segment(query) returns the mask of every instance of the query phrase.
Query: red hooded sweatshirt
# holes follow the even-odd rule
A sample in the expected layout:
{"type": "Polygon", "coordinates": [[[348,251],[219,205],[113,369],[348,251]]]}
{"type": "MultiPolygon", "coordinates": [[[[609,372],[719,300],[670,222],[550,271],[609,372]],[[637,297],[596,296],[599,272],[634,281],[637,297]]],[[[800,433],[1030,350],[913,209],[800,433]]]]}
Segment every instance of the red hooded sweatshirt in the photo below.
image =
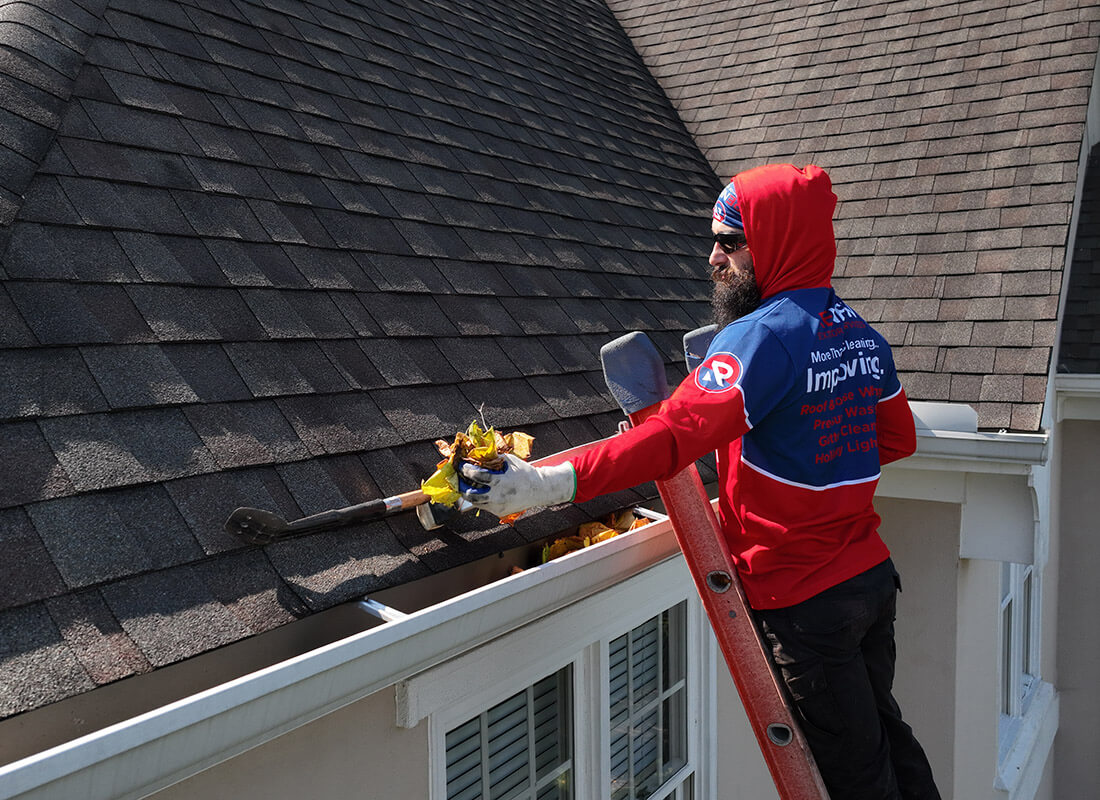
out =
{"type": "Polygon", "coordinates": [[[886,341],[831,291],[836,249],[831,220],[836,202],[827,173],[815,166],[769,165],[741,173],[733,179],[762,302],[759,308],[718,332],[704,360],[647,421],[576,459],[577,502],[651,480],[669,478],[708,452],[716,451],[720,488],[719,519],[750,603],[755,608],[778,608],[796,604],[885,560],[889,554],[877,531],[880,521],[871,504],[881,465],[915,451],[914,423],[886,341]]]}

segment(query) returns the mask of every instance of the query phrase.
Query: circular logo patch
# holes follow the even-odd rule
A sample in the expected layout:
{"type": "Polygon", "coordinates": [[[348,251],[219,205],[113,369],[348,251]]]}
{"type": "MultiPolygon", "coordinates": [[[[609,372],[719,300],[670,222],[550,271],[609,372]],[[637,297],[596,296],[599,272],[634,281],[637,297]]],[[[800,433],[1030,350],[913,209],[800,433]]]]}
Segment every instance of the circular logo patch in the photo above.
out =
{"type": "Polygon", "coordinates": [[[742,365],[734,354],[727,352],[720,352],[709,357],[700,365],[695,374],[695,382],[698,388],[709,393],[721,393],[729,390],[737,386],[742,372],[742,365]]]}

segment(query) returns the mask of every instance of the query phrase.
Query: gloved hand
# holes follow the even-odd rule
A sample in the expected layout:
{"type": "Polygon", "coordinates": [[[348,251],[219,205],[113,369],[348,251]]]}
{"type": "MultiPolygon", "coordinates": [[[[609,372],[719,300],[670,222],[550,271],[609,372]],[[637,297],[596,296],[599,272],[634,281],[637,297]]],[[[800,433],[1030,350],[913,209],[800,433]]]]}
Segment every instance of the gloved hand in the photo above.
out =
{"type": "Polygon", "coordinates": [[[460,476],[467,484],[462,491],[463,498],[478,508],[486,510],[499,517],[507,516],[530,508],[550,506],[571,501],[576,493],[576,478],[573,466],[569,462],[547,467],[536,467],[511,454],[505,454],[505,466],[500,470],[489,470],[468,462],[462,463],[459,470],[460,476]]]}

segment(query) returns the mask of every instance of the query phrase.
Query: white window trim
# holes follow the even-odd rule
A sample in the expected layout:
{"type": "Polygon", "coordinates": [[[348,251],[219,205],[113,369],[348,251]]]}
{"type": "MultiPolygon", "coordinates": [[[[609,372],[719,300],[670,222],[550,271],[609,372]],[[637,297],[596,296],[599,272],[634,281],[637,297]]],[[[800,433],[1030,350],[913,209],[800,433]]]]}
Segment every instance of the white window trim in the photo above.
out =
{"type": "Polygon", "coordinates": [[[1044,773],[1059,724],[1060,700],[1051,684],[1037,680],[1023,715],[1015,719],[1010,744],[999,759],[995,784],[996,798],[1006,800],[1029,800],[1035,796],[1044,773]]]}
{"type": "MultiPolygon", "coordinates": [[[[1042,580],[1048,552],[1046,522],[1039,514],[1034,529],[1033,563],[1003,563],[1001,611],[998,616],[999,640],[998,696],[999,700],[997,773],[995,787],[1002,797],[1030,797],[1020,793],[1020,787],[1033,783],[1028,771],[1041,773],[1057,727],[1057,698],[1052,686],[1043,680],[1041,670],[1042,658],[1044,586],[1042,580]],[[1013,605],[1009,630],[1005,630],[1003,610],[1009,601],[1013,605]],[[1030,577],[1030,604],[1025,603],[1024,583],[1030,577]],[[1003,655],[1006,644],[1008,649],[1009,671],[1006,675],[1003,655]],[[1009,701],[1007,713],[1001,700],[1007,690],[1009,701]]],[[[1043,467],[1033,471],[1032,487],[1041,492],[1046,490],[1047,470],[1043,467]]]]}
{"type": "Polygon", "coordinates": [[[604,754],[610,739],[606,655],[609,642],[680,602],[687,600],[688,694],[688,766],[697,773],[697,796],[712,796],[716,780],[712,750],[715,737],[716,652],[706,618],[682,557],[677,556],[541,619],[398,683],[396,725],[408,728],[429,720],[430,800],[442,800],[446,797],[445,732],[568,664],[573,667],[573,757],[576,797],[605,798],[610,792],[610,767],[604,754]],[[595,707],[601,710],[599,725],[585,725],[595,707]]]}

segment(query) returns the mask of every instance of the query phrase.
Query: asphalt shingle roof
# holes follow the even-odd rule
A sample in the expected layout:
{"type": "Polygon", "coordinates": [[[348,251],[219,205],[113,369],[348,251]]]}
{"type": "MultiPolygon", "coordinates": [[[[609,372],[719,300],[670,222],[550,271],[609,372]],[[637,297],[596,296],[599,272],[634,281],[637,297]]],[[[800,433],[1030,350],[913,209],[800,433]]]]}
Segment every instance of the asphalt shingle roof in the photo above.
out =
{"type": "Polygon", "coordinates": [[[765,162],[817,163],[829,171],[840,199],[836,219],[839,249],[836,289],[885,334],[895,348],[906,391],[912,399],[969,403],[978,410],[980,427],[1035,431],[1039,426],[1048,366],[1056,334],[1059,297],[1087,105],[1100,30],[1100,6],[1084,0],[1024,3],[978,0],[946,4],[911,3],[905,0],[853,3],[812,2],[789,7],[776,4],[608,0],[611,7],[710,162],[723,178],[765,162]]]}
{"type": "Polygon", "coordinates": [[[1058,358],[1058,372],[1094,374],[1100,373],[1100,326],[1097,321],[1100,310],[1100,154],[1090,154],[1073,252],[1073,259],[1058,358]]]}
{"type": "Polygon", "coordinates": [[[719,183],[607,8],[558,0],[536,10],[508,2],[446,3],[444,27],[397,2],[316,2],[84,0],[9,4],[0,28],[0,537],[0,716],[12,715],[269,630],[306,613],[547,535],[642,496],[636,491],[501,526],[474,516],[430,534],[408,516],[254,549],[221,531],[227,513],[240,504],[268,508],[289,518],[414,488],[438,460],[432,443],[482,415],[491,425],[534,433],[538,456],[612,433],[618,417],[598,374],[598,347],[634,327],[649,329],[675,363],[682,331],[708,322],[705,219],[719,183]]]}

